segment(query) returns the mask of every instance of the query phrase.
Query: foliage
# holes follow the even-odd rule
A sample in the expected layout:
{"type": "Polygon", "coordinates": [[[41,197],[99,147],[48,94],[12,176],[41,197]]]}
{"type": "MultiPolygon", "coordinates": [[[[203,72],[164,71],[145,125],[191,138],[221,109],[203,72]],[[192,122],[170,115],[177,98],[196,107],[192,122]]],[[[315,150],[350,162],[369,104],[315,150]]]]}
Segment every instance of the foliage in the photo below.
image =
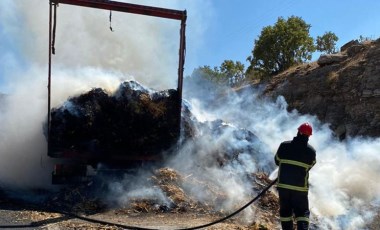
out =
{"type": "Polygon", "coordinates": [[[231,60],[225,60],[220,67],[216,67],[212,68],[206,65],[202,67],[198,67],[198,68],[194,70],[190,78],[196,79],[196,78],[208,81],[218,85],[227,86],[233,86],[244,79],[244,75],[245,69],[244,64],[238,61],[235,62],[231,60]]]}
{"type": "Polygon", "coordinates": [[[224,76],[224,77],[228,79],[228,84],[231,86],[233,86],[237,84],[244,79],[244,75],[245,69],[244,64],[238,61],[234,62],[231,60],[225,60],[221,65],[219,69],[220,69],[220,71],[224,76]]]}
{"type": "Polygon", "coordinates": [[[218,98],[225,89],[226,85],[221,83],[223,78],[220,72],[218,67],[211,68],[210,66],[205,65],[194,69],[191,75],[184,78],[185,83],[186,87],[184,87],[184,96],[191,98],[197,98],[203,101],[207,102],[211,102],[218,98]]]}
{"type": "MultiPolygon", "coordinates": [[[[244,64],[238,61],[226,60],[218,67],[216,66],[212,68],[206,65],[195,69],[192,74],[188,79],[190,82],[199,84],[201,79],[205,85],[205,79],[208,83],[218,86],[228,86],[233,87],[255,81],[260,81],[268,78],[273,75],[285,70],[291,67],[305,62],[311,60],[313,52],[317,50],[321,52],[332,53],[337,52],[336,44],[338,37],[331,31],[325,33],[321,36],[317,36],[315,44],[313,37],[310,36],[309,31],[312,26],[308,24],[301,18],[296,16],[292,16],[286,19],[279,17],[273,26],[267,26],[263,28],[259,37],[254,40],[254,46],[250,56],[246,59],[249,63],[249,67],[245,70],[244,64]]],[[[359,37],[362,42],[369,38],[359,37]]]]}
{"type": "Polygon", "coordinates": [[[337,49],[335,47],[338,40],[338,37],[332,32],[330,31],[321,36],[317,36],[316,43],[316,49],[319,51],[329,53],[327,54],[335,53],[337,49]]]}
{"type": "Polygon", "coordinates": [[[275,25],[264,27],[258,39],[255,39],[254,48],[252,51],[252,55],[246,59],[251,63],[247,71],[250,72],[254,70],[261,72],[264,75],[271,75],[282,71],[294,65],[305,62],[307,60],[311,60],[312,54],[315,50],[313,39],[309,33],[310,25],[299,17],[291,16],[286,20],[280,16],[275,25]]]}
{"type": "Polygon", "coordinates": [[[247,72],[245,74],[245,82],[248,83],[260,81],[267,78],[267,75],[263,72],[256,69],[252,69],[254,70],[247,70],[247,72]]]}
{"type": "Polygon", "coordinates": [[[195,69],[194,70],[190,77],[191,78],[195,80],[196,79],[203,80],[201,81],[206,81],[212,83],[222,84],[225,80],[223,75],[220,71],[218,67],[211,68],[210,66],[206,65],[205,66],[199,67],[195,69]]]}

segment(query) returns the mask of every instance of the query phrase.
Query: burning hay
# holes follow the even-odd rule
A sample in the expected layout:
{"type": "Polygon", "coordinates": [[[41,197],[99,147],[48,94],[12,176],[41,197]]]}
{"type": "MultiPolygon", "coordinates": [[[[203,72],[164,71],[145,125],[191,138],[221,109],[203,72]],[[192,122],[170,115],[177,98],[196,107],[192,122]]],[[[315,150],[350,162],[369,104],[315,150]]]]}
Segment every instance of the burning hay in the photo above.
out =
{"type": "Polygon", "coordinates": [[[189,176],[184,177],[174,170],[169,168],[162,168],[157,170],[156,170],[154,175],[149,179],[153,182],[154,186],[157,186],[166,196],[170,202],[169,206],[164,205],[160,205],[154,202],[149,202],[146,200],[135,200],[132,205],[135,211],[146,210],[144,211],[165,212],[182,212],[195,211],[204,214],[205,210],[210,211],[210,207],[197,201],[194,197],[193,198],[184,187],[185,183],[189,183],[189,176]],[[151,205],[151,207],[146,207],[147,203],[151,205]]]}
{"type": "Polygon", "coordinates": [[[67,212],[71,212],[77,214],[86,214],[86,215],[104,211],[107,207],[106,202],[102,199],[99,186],[100,185],[93,183],[89,184],[75,185],[66,186],[61,189],[58,193],[52,194],[47,200],[47,209],[57,210],[61,210],[67,212]]]}
{"type": "Polygon", "coordinates": [[[97,88],[79,96],[70,98],[64,105],[58,108],[54,108],[51,113],[51,127],[49,140],[51,152],[68,149],[94,154],[129,155],[147,153],[158,153],[168,148],[177,140],[179,133],[179,102],[176,90],[169,90],[157,92],[147,89],[132,80],[121,84],[119,88],[113,95],[109,96],[104,90],[97,88]]]}
{"type": "MultiPolygon", "coordinates": [[[[272,187],[272,190],[267,191],[266,194],[259,199],[256,204],[257,209],[261,211],[256,212],[256,219],[261,221],[256,223],[255,222],[256,229],[273,229],[279,221],[279,199],[276,193],[272,187]],[[265,226],[265,228],[262,227],[265,226]]],[[[263,189],[267,186],[272,182],[267,174],[259,172],[252,175],[253,179],[253,188],[257,193],[263,189]]]]}
{"type": "MultiPolygon", "coordinates": [[[[202,123],[192,116],[190,109],[185,105],[183,109],[182,118],[184,128],[182,141],[179,146],[182,152],[182,147],[186,146],[186,151],[190,151],[191,158],[204,172],[200,173],[185,169],[180,172],[170,168],[161,168],[154,171],[153,175],[149,175],[148,184],[140,179],[134,191],[128,191],[130,182],[118,181],[106,188],[102,195],[87,192],[92,189],[98,191],[97,185],[88,186],[84,185],[64,191],[55,204],[64,209],[77,213],[92,214],[117,206],[116,214],[124,215],[171,213],[175,214],[186,213],[193,213],[218,217],[224,216],[244,205],[247,196],[253,196],[269,182],[265,174],[255,176],[250,178],[249,174],[259,169],[269,172],[273,167],[271,154],[264,154],[269,151],[256,135],[246,129],[239,128],[219,120],[202,123]],[[220,174],[225,169],[229,172],[228,176],[232,186],[237,183],[246,183],[246,179],[252,179],[254,186],[251,192],[240,194],[242,199],[236,198],[236,192],[234,187],[228,188],[229,184],[221,181],[210,175],[206,176],[209,168],[215,168],[220,174]],[[118,197],[106,198],[104,194],[111,191],[116,193],[118,197]],[[243,168],[235,172],[233,167],[243,168]],[[243,180],[234,180],[241,176],[243,180]],[[207,144],[209,148],[201,148],[207,144]],[[58,202],[63,199],[63,203],[58,202]]],[[[111,96],[101,89],[94,89],[80,96],[71,98],[60,108],[53,109],[51,123],[50,152],[63,149],[70,149],[94,156],[103,156],[98,159],[112,160],[114,156],[136,155],[149,153],[158,154],[173,145],[179,136],[178,96],[176,91],[172,90],[157,92],[151,91],[132,81],[121,84],[118,90],[111,96]]],[[[276,198],[272,193],[264,200],[255,204],[255,212],[259,211],[264,221],[275,218],[277,209],[275,206],[276,198]]],[[[128,175],[124,178],[130,181],[128,175]]],[[[244,189],[249,191],[249,185],[244,189]]],[[[119,166],[126,166],[122,162],[119,166]]],[[[187,156],[182,158],[189,160],[187,156]]]]}
{"type": "MultiPolygon", "coordinates": [[[[217,210],[221,202],[228,200],[227,195],[222,190],[222,189],[208,181],[204,181],[196,178],[192,175],[183,176],[172,168],[162,168],[155,171],[155,175],[150,178],[154,185],[161,189],[171,202],[169,206],[157,203],[157,200],[137,199],[132,200],[127,212],[152,212],[156,213],[161,212],[170,212],[174,213],[193,212],[200,214],[210,214],[219,216],[223,216],[227,214],[224,210],[217,210]],[[209,197],[211,202],[207,203],[197,199],[194,193],[195,192],[190,189],[196,187],[201,190],[205,195],[209,197]]],[[[272,220],[273,218],[277,218],[278,206],[278,198],[271,192],[267,192],[256,205],[265,220],[272,220]]],[[[257,176],[263,180],[270,180],[263,174],[257,176]]],[[[236,207],[237,210],[240,207],[236,207]]]]}

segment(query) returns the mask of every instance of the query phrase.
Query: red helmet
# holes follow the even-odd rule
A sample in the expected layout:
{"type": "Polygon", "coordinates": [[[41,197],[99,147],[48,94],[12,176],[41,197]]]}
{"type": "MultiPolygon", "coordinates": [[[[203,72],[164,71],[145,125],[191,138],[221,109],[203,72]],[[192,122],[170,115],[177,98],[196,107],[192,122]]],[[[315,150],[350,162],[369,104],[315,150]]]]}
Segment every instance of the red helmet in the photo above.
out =
{"type": "Polygon", "coordinates": [[[304,123],[300,125],[298,129],[298,131],[302,134],[307,136],[311,136],[312,134],[312,126],[308,123],[304,123]]]}

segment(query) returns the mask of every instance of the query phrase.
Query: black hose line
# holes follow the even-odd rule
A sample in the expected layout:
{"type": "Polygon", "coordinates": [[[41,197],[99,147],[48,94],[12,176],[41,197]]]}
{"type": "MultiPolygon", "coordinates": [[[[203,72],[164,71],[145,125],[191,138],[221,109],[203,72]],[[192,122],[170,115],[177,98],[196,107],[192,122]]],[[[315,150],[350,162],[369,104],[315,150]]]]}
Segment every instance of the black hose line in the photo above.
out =
{"type": "Polygon", "coordinates": [[[267,191],[277,182],[277,178],[273,181],[265,188],[253,199],[245,205],[243,206],[239,209],[223,218],[217,220],[213,222],[206,224],[188,228],[175,229],[178,230],[191,230],[195,229],[204,228],[209,226],[214,225],[230,218],[234,216],[246,208],[254,202],[263,195],[264,195],[266,191],[267,191]]]}
{"type": "MultiPolygon", "coordinates": [[[[266,187],[254,198],[249,202],[234,212],[222,218],[204,225],[195,226],[195,227],[184,228],[174,229],[177,230],[191,230],[203,228],[211,226],[224,221],[234,216],[246,208],[258,199],[268,191],[277,181],[277,179],[273,181],[266,187]]],[[[104,221],[86,217],[74,214],[69,212],[54,210],[54,212],[55,212],[79,219],[89,222],[105,225],[113,226],[125,229],[140,230],[157,230],[159,229],[147,228],[139,227],[120,224],[104,221]]]]}

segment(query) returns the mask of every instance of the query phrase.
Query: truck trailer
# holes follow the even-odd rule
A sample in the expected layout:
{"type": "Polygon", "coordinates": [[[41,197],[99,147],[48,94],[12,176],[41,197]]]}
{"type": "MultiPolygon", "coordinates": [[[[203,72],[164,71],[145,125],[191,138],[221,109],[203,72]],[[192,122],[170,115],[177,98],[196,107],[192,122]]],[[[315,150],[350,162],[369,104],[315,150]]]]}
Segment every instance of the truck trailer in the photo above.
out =
{"type": "Polygon", "coordinates": [[[48,75],[48,110],[46,132],[48,149],[47,155],[57,161],[52,173],[52,184],[58,184],[87,181],[89,174],[89,168],[96,170],[101,165],[106,165],[108,169],[128,169],[145,162],[158,161],[162,158],[160,152],[166,150],[179,139],[181,122],[183,75],[185,59],[185,33],[187,14],[185,9],[184,11],[105,0],[49,0],[49,42],[48,75]],[[102,115],[90,117],[89,115],[72,115],[68,108],[51,108],[52,86],[53,77],[52,70],[52,55],[55,55],[55,36],[57,16],[57,7],[60,3],[82,7],[87,7],[133,14],[137,14],[168,19],[169,20],[176,20],[180,22],[178,79],[177,89],[170,89],[154,93],[143,90],[131,91],[136,81],[122,82],[118,90],[119,95],[108,95],[101,89],[94,89],[68,101],[78,107],[84,105],[91,107],[102,108],[102,115]],[[129,109],[127,115],[123,114],[124,109],[131,107],[135,109],[129,109]],[[98,122],[96,127],[94,121],[98,122]],[[146,113],[141,113],[143,109],[146,113]]]}

